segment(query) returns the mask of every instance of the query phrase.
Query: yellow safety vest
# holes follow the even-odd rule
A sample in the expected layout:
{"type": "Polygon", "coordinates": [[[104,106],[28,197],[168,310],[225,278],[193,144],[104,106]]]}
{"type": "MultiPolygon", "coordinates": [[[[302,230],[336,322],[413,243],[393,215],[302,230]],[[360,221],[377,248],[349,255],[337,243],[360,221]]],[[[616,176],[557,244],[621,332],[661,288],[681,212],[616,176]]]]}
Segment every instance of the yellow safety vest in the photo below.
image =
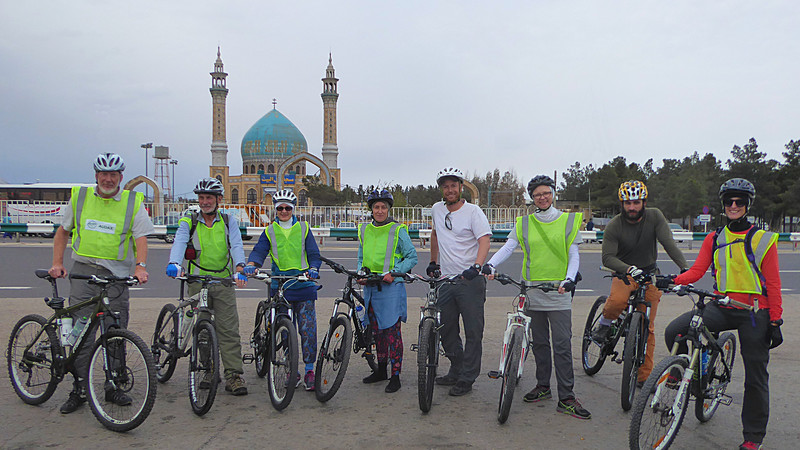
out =
{"type": "MultiPolygon", "coordinates": [[[[197,275],[211,275],[221,277],[229,277],[232,273],[232,259],[230,255],[228,232],[226,222],[218,210],[216,220],[211,227],[207,226],[201,214],[198,214],[197,225],[191,237],[193,245],[197,252],[197,258],[189,263],[190,273],[197,275]]],[[[191,230],[192,218],[190,214],[181,218],[179,222],[187,223],[191,230]]]]}
{"type": "Polygon", "coordinates": [[[265,233],[270,243],[270,255],[280,271],[297,270],[305,270],[309,268],[305,243],[309,230],[308,224],[303,221],[297,221],[290,229],[285,229],[274,221],[266,228],[265,233]]]}
{"type": "Polygon", "coordinates": [[[764,294],[764,287],[753,264],[756,264],[759,268],[769,248],[777,244],[778,234],[761,230],[756,230],[752,237],[751,245],[754,261],[750,263],[745,247],[745,238],[740,234],[730,232],[726,226],[717,238],[717,246],[713,255],[716,271],[715,275],[716,287],[718,291],[723,293],[734,292],[752,294],[764,294]]]}
{"type": "Polygon", "coordinates": [[[533,214],[518,217],[516,221],[516,233],[524,254],[522,270],[522,278],[528,281],[549,281],[565,279],[568,267],[569,247],[574,240],[579,230],[578,224],[582,222],[582,213],[563,214],[557,219],[552,222],[546,223],[538,221],[533,214]]]}
{"type": "Polygon", "coordinates": [[[95,195],[95,189],[91,187],[84,187],[74,186],[71,193],[73,217],[72,248],[75,253],[83,257],[122,261],[126,259],[129,243],[132,236],[132,229],[134,217],[143,203],[145,196],[141,193],[134,193],[131,200],[131,191],[123,190],[119,202],[111,198],[107,199],[95,195]]]}
{"type": "Polygon", "coordinates": [[[358,235],[359,241],[362,247],[362,267],[369,268],[371,272],[380,273],[391,272],[394,267],[396,258],[401,256],[397,250],[399,239],[400,230],[407,227],[403,224],[395,222],[380,226],[376,226],[371,223],[367,224],[361,224],[358,230],[358,235]]]}

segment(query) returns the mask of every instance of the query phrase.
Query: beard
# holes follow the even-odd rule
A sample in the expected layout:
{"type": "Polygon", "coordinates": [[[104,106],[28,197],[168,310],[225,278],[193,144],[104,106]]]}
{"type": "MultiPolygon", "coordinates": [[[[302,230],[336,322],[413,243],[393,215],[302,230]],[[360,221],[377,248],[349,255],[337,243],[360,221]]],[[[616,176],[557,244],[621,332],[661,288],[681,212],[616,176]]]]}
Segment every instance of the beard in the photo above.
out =
{"type": "Polygon", "coordinates": [[[97,183],[97,187],[99,191],[102,195],[108,196],[112,196],[116,194],[119,190],[119,186],[117,186],[113,189],[109,190],[105,189],[102,185],[98,184],[97,183]]]}
{"type": "Polygon", "coordinates": [[[637,211],[625,211],[625,217],[630,221],[637,221],[643,217],[645,209],[644,206],[641,210],[637,211]]]}

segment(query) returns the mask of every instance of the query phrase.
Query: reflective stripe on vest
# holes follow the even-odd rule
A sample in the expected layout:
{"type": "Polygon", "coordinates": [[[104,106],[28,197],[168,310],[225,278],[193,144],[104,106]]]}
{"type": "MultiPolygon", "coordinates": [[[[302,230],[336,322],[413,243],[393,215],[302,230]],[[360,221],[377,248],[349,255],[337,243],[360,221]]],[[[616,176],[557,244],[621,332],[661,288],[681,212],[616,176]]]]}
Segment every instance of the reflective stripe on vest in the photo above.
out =
{"type": "Polygon", "coordinates": [[[563,280],[567,275],[569,248],[578,233],[577,223],[581,223],[582,213],[563,214],[557,219],[549,223],[544,223],[537,220],[533,214],[517,218],[516,225],[517,240],[522,244],[523,255],[522,278],[527,281],[544,281],[563,280]]]}
{"type": "Polygon", "coordinates": [[[368,267],[372,272],[383,273],[390,272],[394,267],[397,255],[397,247],[399,243],[399,239],[400,229],[406,225],[395,222],[381,226],[376,226],[371,223],[365,223],[360,225],[358,231],[358,238],[362,248],[362,267],[368,267]]]}
{"type": "Polygon", "coordinates": [[[752,264],[760,266],[769,248],[777,242],[778,234],[758,229],[754,234],[751,243],[753,250],[754,259],[753,263],[749,262],[745,249],[745,238],[730,232],[726,226],[717,239],[717,247],[713,256],[716,269],[715,279],[718,291],[723,293],[732,292],[755,294],[763,294],[765,288],[752,264]]]}
{"type": "Polygon", "coordinates": [[[306,240],[309,230],[308,223],[298,221],[293,226],[288,229],[284,229],[280,225],[273,221],[267,228],[265,232],[270,243],[270,255],[280,271],[297,270],[304,270],[309,268],[306,251],[306,240]],[[274,231],[277,228],[279,232],[274,231]]]}
{"type": "Polygon", "coordinates": [[[124,261],[127,257],[127,252],[132,233],[131,229],[135,215],[143,203],[144,198],[142,193],[134,193],[131,200],[131,191],[123,190],[119,201],[97,197],[93,187],[76,187],[72,187],[72,203],[73,213],[72,248],[75,253],[84,257],[124,261]]]}

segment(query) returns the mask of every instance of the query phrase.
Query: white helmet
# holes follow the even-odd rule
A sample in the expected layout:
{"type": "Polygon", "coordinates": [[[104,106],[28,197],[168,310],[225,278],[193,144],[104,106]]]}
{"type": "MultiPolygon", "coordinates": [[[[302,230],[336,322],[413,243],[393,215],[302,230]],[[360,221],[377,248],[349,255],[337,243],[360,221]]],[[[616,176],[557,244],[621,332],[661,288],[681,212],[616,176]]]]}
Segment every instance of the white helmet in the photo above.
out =
{"type": "Polygon", "coordinates": [[[97,172],[113,172],[117,171],[122,172],[125,168],[125,163],[121,156],[113,153],[105,153],[97,156],[94,162],[94,170],[97,172]]]}
{"type": "Polygon", "coordinates": [[[437,175],[437,185],[441,184],[441,181],[443,178],[450,177],[456,178],[459,182],[463,182],[464,178],[464,175],[462,171],[456,168],[452,167],[448,167],[439,171],[437,175]]]}
{"type": "Polygon", "coordinates": [[[292,190],[288,189],[283,189],[273,194],[272,199],[273,205],[277,205],[279,203],[289,203],[296,206],[297,204],[297,197],[292,190]]]}
{"type": "Polygon", "coordinates": [[[201,194],[201,193],[217,195],[222,196],[224,195],[224,188],[222,184],[218,179],[214,178],[204,178],[199,180],[195,187],[193,191],[196,194],[201,194]]]}

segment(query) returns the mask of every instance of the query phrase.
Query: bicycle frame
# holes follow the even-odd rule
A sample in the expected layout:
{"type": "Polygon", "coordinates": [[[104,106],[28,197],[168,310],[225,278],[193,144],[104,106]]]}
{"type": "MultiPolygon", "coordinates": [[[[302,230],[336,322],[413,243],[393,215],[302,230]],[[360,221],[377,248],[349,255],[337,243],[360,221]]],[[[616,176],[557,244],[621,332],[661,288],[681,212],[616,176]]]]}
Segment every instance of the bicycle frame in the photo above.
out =
{"type": "MultiPolygon", "coordinates": [[[[643,313],[645,318],[644,329],[648,331],[650,322],[650,314],[652,305],[644,299],[648,285],[655,284],[654,279],[655,275],[652,272],[646,280],[639,283],[637,289],[630,293],[627,305],[624,311],[625,316],[621,322],[617,327],[615,334],[608,339],[606,343],[607,352],[615,363],[621,364],[623,360],[619,353],[615,349],[616,345],[622,337],[627,337],[633,317],[633,313],[638,310],[639,306],[644,306],[645,310],[643,313]]],[[[647,339],[643,339],[641,351],[639,353],[639,360],[635,362],[639,367],[643,364],[647,349],[647,339]]],[[[628,274],[615,273],[606,277],[615,277],[620,279],[627,284],[631,284],[628,280],[628,274]]],[[[601,270],[611,270],[602,267],[601,270]]]]}
{"type": "Polygon", "coordinates": [[[175,277],[181,281],[180,294],[176,308],[164,323],[166,327],[173,314],[178,314],[178,325],[177,348],[181,356],[187,356],[190,350],[189,345],[191,341],[190,337],[202,314],[208,314],[213,325],[214,320],[213,309],[209,308],[208,303],[208,293],[210,285],[223,283],[230,279],[205,276],[186,275],[182,277],[175,277]],[[185,283],[196,281],[202,281],[202,286],[199,292],[186,299],[184,297],[185,283]],[[194,311],[189,324],[185,324],[186,318],[185,308],[190,308],[194,311]]]}

